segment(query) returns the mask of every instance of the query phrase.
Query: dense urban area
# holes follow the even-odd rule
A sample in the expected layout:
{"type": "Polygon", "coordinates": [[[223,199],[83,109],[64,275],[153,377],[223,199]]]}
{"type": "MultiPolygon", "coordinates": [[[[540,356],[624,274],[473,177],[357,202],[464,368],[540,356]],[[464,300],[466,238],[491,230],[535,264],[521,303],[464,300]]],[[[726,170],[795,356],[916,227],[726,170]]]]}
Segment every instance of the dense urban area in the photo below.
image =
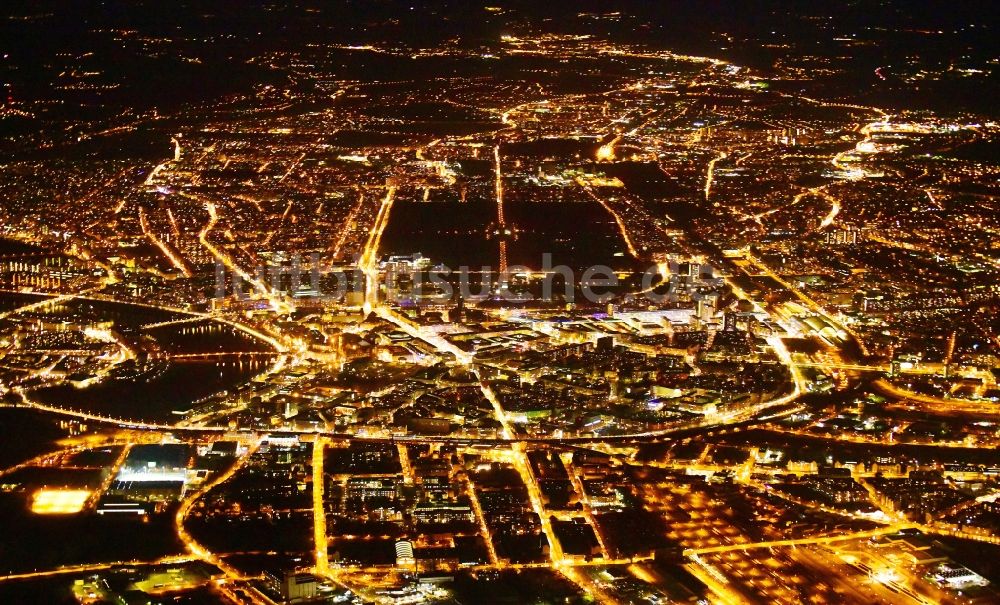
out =
{"type": "Polygon", "coordinates": [[[520,604],[811,603],[987,604],[1000,602],[1000,126],[996,120],[1000,45],[988,3],[868,2],[809,3],[587,2],[344,1],[58,3],[45,0],[0,9],[0,603],[237,603],[520,604]]]}

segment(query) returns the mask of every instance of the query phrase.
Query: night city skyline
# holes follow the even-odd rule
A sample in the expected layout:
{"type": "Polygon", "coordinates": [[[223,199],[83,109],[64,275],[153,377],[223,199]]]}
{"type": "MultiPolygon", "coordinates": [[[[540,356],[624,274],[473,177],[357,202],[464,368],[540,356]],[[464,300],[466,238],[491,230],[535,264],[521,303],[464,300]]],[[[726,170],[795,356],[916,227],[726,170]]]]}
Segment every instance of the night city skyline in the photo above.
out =
{"type": "Polygon", "coordinates": [[[0,29],[0,604],[294,604],[977,604],[1000,603],[1000,278],[1000,41],[992,3],[879,0],[832,2],[341,0],[37,2],[4,5],[0,29]]]}

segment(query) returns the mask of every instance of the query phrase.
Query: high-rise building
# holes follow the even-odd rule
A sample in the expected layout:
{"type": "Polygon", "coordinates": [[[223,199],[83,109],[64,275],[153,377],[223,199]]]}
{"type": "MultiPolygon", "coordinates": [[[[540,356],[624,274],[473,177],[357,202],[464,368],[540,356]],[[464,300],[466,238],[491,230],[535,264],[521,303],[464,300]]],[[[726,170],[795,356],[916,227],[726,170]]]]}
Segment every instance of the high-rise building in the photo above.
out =
{"type": "Polygon", "coordinates": [[[412,541],[407,540],[400,540],[395,543],[396,563],[397,566],[411,566],[415,564],[415,560],[412,541]]]}

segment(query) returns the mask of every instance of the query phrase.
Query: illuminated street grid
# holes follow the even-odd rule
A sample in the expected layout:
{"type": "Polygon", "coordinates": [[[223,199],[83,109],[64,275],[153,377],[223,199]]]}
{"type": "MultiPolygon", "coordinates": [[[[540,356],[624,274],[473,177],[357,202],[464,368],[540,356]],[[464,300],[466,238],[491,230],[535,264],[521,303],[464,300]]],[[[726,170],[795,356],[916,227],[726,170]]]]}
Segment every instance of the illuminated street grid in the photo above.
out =
{"type": "MultiPolygon", "coordinates": [[[[997,143],[997,122],[973,112],[893,109],[784,85],[806,75],[794,61],[767,73],[741,64],[590,36],[549,33],[524,25],[482,45],[454,44],[415,49],[389,43],[309,45],[253,57],[290,81],[168,114],[129,114],[76,125],[76,144],[146,138],[158,152],[73,159],[62,134],[31,135],[46,153],[5,161],[0,177],[0,286],[0,413],[28,414],[59,429],[58,444],[0,472],[0,490],[32,524],[52,520],[105,531],[168,534],[160,555],[111,561],[84,548],[44,566],[4,561],[0,587],[61,583],[82,604],[134,591],[255,604],[290,602],[458,603],[480,595],[607,603],[988,603],[1000,599],[983,564],[1000,544],[998,333],[998,169],[964,151],[997,143]],[[554,299],[538,298],[552,272],[541,251],[581,276],[588,265],[605,264],[617,277],[610,300],[591,301],[556,282],[554,299]],[[437,77],[339,77],[339,61],[498,66],[495,71],[444,68],[437,77]],[[459,297],[457,276],[427,281],[444,266],[472,265],[473,291],[459,297]]],[[[47,108],[13,101],[3,110],[42,120],[47,108]]],[[[64,77],[84,87],[87,58],[77,57],[64,77]]]]}

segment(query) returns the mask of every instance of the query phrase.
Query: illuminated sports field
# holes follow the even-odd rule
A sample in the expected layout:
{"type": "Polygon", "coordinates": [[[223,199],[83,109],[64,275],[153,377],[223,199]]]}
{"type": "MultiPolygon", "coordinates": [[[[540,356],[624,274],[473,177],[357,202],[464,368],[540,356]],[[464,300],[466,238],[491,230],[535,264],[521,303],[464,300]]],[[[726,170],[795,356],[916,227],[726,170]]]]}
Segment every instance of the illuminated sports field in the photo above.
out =
{"type": "Polygon", "coordinates": [[[74,514],[82,511],[91,495],[91,491],[81,490],[39,489],[33,496],[31,507],[32,513],[45,515],[54,514],[74,514]]]}

